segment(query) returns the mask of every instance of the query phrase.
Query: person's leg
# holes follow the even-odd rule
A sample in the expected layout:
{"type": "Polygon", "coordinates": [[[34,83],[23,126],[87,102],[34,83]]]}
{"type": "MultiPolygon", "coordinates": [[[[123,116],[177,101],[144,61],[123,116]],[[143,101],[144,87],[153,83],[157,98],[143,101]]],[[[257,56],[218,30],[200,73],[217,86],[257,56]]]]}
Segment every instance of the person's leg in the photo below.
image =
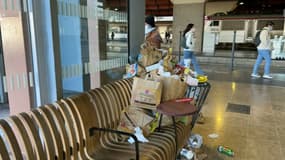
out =
{"type": "Polygon", "coordinates": [[[184,49],[183,53],[183,57],[180,61],[180,65],[185,66],[184,59],[190,59],[190,52],[189,51],[185,51],[184,49]]]}
{"type": "Polygon", "coordinates": [[[264,51],[265,66],[264,67],[264,75],[268,75],[269,77],[270,73],[270,67],[271,63],[270,50],[265,50],[267,51],[264,51]]]}
{"type": "Polygon", "coordinates": [[[204,73],[201,69],[197,61],[196,57],[193,52],[190,52],[191,63],[193,64],[194,70],[196,72],[198,73],[196,74],[203,75],[204,75],[204,73]]]}
{"type": "Polygon", "coordinates": [[[254,66],[253,69],[252,75],[258,75],[258,70],[259,66],[261,63],[263,59],[263,50],[258,50],[258,55],[254,66]]]}

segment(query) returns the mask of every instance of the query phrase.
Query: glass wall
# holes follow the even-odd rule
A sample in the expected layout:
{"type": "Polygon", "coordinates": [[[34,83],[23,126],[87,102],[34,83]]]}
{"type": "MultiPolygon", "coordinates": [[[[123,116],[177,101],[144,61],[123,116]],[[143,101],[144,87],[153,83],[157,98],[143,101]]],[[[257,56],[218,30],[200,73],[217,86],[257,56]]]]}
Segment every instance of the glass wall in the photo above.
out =
{"type": "Polygon", "coordinates": [[[127,62],[128,52],[127,48],[128,41],[127,8],[128,4],[127,0],[123,0],[118,3],[114,4],[107,0],[58,0],[58,21],[61,65],[62,65],[62,83],[64,96],[69,96],[69,95],[88,90],[91,88],[99,87],[100,85],[114,80],[121,79],[124,72],[124,67],[127,62]]]}
{"type": "Polygon", "coordinates": [[[7,106],[10,106],[10,113],[15,114],[23,111],[27,111],[34,107],[53,102],[63,96],[65,97],[76,94],[115,80],[122,79],[125,72],[125,66],[128,61],[128,0],[52,0],[48,1],[30,0],[0,0],[0,78],[0,117],[7,116],[9,111],[7,106]]]}

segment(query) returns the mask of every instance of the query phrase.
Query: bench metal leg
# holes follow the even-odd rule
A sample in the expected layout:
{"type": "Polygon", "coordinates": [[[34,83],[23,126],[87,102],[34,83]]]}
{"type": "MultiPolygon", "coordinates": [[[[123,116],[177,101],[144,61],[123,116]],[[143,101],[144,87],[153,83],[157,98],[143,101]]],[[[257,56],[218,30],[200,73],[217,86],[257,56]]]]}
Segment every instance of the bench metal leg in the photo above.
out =
{"type": "Polygon", "coordinates": [[[178,145],[177,134],[177,130],[176,125],[175,118],[176,117],[172,116],[173,126],[174,126],[175,138],[175,156],[176,154],[175,159],[176,160],[176,157],[178,153],[177,154],[178,149],[178,145]]]}
{"type": "Polygon", "coordinates": [[[158,129],[159,133],[161,129],[162,117],[163,119],[163,114],[160,114],[159,124],[158,129]]]}

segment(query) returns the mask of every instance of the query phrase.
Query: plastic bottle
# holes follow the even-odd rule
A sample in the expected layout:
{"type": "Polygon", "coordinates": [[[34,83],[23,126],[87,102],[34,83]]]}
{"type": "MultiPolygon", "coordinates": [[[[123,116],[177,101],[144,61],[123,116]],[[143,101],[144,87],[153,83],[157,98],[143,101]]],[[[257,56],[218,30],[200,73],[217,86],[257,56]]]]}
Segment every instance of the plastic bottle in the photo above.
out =
{"type": "Polygon", "coordinates": [[[173,49],[170,47],[168,50],[168,54],[172,55],[173,49]]]}
{"type": "Polygon", "coordinates": [[[233,157],[234,155],[234,151],[232,149],[222,146],[218,146],[217,150],[219,150],[217,151],[226,155],[231,156],[233,157]]]}

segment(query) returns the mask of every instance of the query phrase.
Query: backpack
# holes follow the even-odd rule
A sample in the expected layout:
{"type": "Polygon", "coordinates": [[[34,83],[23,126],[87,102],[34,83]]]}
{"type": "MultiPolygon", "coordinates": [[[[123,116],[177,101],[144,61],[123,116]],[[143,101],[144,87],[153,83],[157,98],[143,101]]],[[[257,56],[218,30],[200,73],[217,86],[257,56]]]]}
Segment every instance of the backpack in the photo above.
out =
{"type": "Polygon", "coordinates": [[[254,41],[255,46],[257,46],[261,43],[260,36],[262,30],[261,30],[257,32],[255,36],[254,41]]]}
{"type": "Polygon", "coordinates": [[[180,45],[182,48],[189,49],[189,48],[186,44],[186,37],[184,36],[182,36],[180,45]]]}

